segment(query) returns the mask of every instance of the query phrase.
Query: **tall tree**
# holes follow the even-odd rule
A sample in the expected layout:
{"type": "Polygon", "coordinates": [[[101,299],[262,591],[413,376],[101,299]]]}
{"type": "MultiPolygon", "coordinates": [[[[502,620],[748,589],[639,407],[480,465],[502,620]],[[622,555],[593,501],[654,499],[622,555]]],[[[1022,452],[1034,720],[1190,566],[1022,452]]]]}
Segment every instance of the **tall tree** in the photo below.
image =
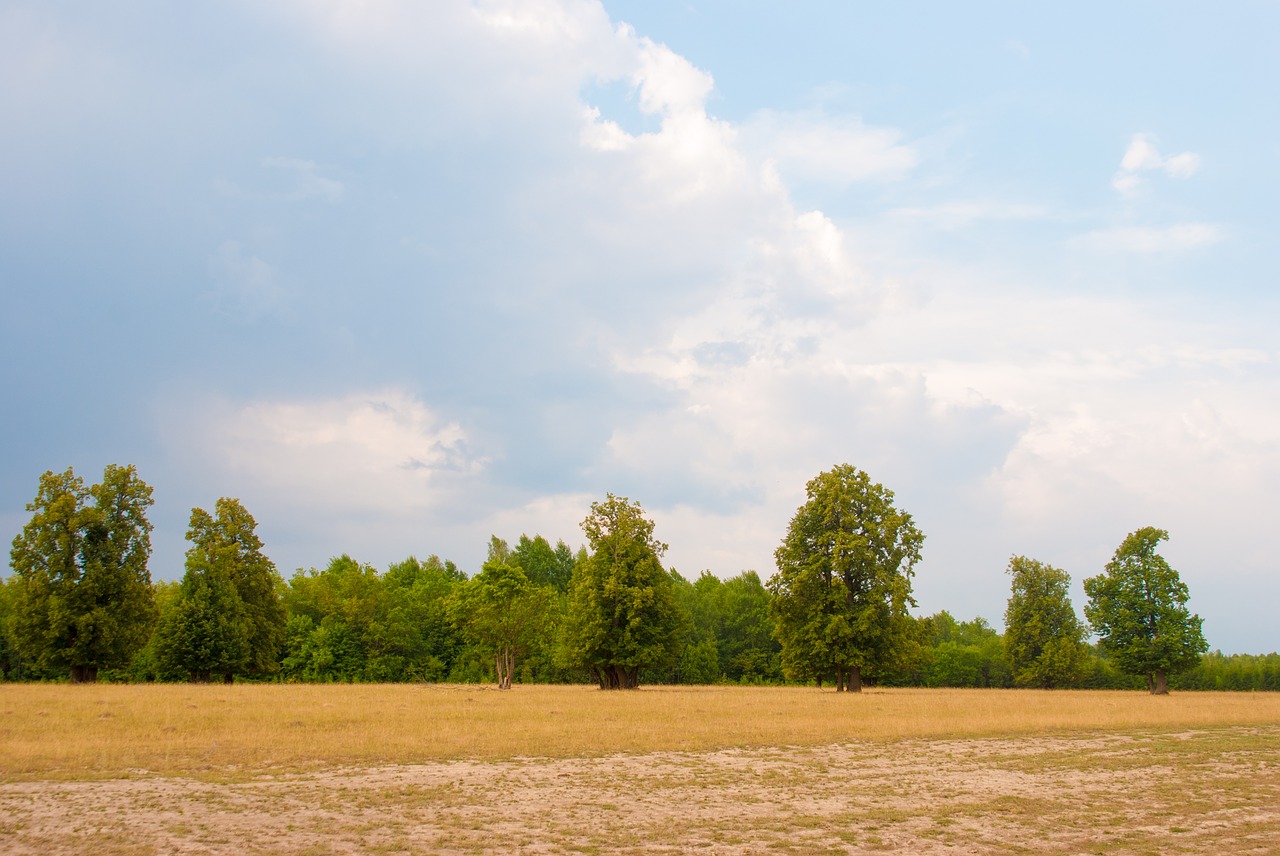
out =
{"type": "Polygon", "coordinates": [[[807,500],[797,511],[775,556],[778,572],[769,580],[776,637],[781,642],[783,668],[793,679],[806,680],[834,676],[837,691],[860,691],[864,675],[888,673],[918,659],[922,652],[915,625],[906,610],[915,603],[911,595],[911,579],[924,539],[909,514],[893,506],[893,493],[850,464],[842,464],[813,478],[806,486],[807,500]]]}
{"type": "Polygon", "coordinates": [[[669,666],[677,658],[685,620],[673,595],[673,582],[659,561],[667,546],[653,538],[654,527],[639,504],[609,493],[604,502],[594,502],[582,526],[592,549],[588,556],[578,562],[571,582],[561,650],[566,667],[590,669],[602,689],[628,689],[638,687],[641,669],[669,666]]]}
{"type": "Polygon", "coordinates": [[[147,562],[151,552],[150,534],[152,527],[146,515],[153,502],[151,488],[137,476],[134,466],[108,465],[101,482],[87,489],[71,468],[58,475],[50,471],[41,476],[37,496],[26,508],[34,515],[13,542],[10,561],[18,579],[11,630],[20,654],[42,671],[69,671],[73,682],[95,682],[99,669],[124,665],[146,642],[156,617],[147,562]]]}
{"type": "Polygon", "coordinates": [[[281,594],[284,583],[273,563],[263,552],[263,544],[256,532],[256,521],[238,499],[222,497],[217,501],[214,516],[199,508],[193,508],[188,536],[193,550],[201,554],[201,563],[221,568],[233,585],[243,608],[243,616],[247,626],[247,658],[241,668],[223,674],[229,683],[235,673],[257,676],[273,673],[278,667],[278,658],[284,639],[286,616],[281,594]]]}
{"type": "Polygon", "coordinates": [[[1046,689],[1071,685],[1081,678],[1088,652],[1083,642],[1085,631],[1072,606],[1069,595],[1070,577],[1066,572],[1024,556],[1011,557],[1007,572],[1011,577],[1011,594],[1006,607],[1004,645],[1017,683],[1046,689]]]}
{"type": "Polygon", "coordinates": [[[1208,647],[1201,630],[1202,619],[1188,611],[1189,592],[1179,575],[1156,550],[1160,542],[1169,539],[1166,530],[1146,527],[1127,535],[1102,574],[1085,580],[1084,587],[1090,601],[1084,610],[1103,648],[1124,672],[1145,676],[1152,694],[1167,694],[1168,675],[1194,667],[1208,647]]]}
{"type": "Polygon", "coordinates": [[[451,614],[456,625],[466,636],[493,656],[497,683],[500,689],[510,689],[517,657],[531,645],[538,633],[546,629],[545,621],[555,597],[552,587],[534,585],[520,567],[492,558],[484,564],[481,573],[456,587],[452,595],[451,614]]]}
{"type": "Polygon", "coordinates": [[[236,498],[219,498],[213,515],[200,508],[192,508],[187,538],[191,545],[186,554],[186,568],[178,603],[168,610],[158,632],[156,651],[164,667],[185,669],[194,681],[209,681],[212,674],[219,674],[230,684],[236,675],[262,675],[275,672],[285,635],[286,616],[281,597],[283,583],[272,562],[262,551],[263,545],[256,533],[256,521],[236,498]]]}

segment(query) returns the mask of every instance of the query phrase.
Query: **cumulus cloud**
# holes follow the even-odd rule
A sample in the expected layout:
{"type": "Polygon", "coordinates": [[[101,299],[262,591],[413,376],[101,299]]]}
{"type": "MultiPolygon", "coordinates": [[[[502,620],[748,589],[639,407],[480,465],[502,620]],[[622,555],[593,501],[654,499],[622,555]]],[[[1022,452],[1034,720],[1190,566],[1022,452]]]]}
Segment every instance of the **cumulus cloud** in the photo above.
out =
{"type": "Polygon", "coordinates": [[[448,493],[448,481],[454,474],[473,474],[484,469],[485,459],[470,448],[467,435],[456,421],[444,419],[412,394],[391,388],[331,397],[244,401],[206,400],[192,406],[171,430],[170,442],[189,448],[193,443],[211,466],[232,474],[253,493],[312,510],[364,519],[373,514],[388,514],[400,519],[438,504],[448,493]]]}
{"type": "Polygon", "coordinates": [[[1154,136],[1146,133],[1137,133],[1133,137],[1123,156],[1120,167],[1113,179],[1112,186],[1123,194],[1131,195],[1141,187],[1143,173],[1153,171],[1162,172],[1171,177],[1181,179],[1190,177],[1198,171],[1201,160],[1199,155],[1190,151],[1167,156],[1158,150],[1154,136]]]}

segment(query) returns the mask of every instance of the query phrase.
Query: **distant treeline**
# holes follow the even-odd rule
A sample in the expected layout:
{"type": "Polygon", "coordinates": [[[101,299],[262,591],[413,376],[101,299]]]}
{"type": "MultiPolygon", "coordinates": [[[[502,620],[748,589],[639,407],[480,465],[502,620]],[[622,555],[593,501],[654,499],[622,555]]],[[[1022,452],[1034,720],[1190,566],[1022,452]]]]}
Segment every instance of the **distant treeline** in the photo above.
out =
{"type": "MultiPolygon", "coordinates": [[[[251,679],[299,682],[494,682],[496,666],[488,645],[470,640],[451,606],[456,590],[469,578],[452,563],[432,556],[423,561],[410,557],[381,571],[343,555],[323,569],[300,570],[279,587],[286,617],[277,670],[251,679]]],[[[673,667],[645,674],[649,683],[692,684],[725,683],[786,684],[769,609],[770,594],[754,571],[723,580],[707,572],[692,581],[672,571],[677,599],[688,616],[681,653],[673,667]]],[[[944,611],[915,619],[924,651],[919,663],[909,670],[870,677],[870,682],[888,686],[957,687],[1015,687],[1002,636],[982,618],[960,622],[944,611]]],[[[590,673],[558,664],[556,631],[567,607],[566,588],[578,558],[562,542],[552,547],[545,538],[521,536],[514,549],[495,538],[489,550],[524,568],[528,576],[556,592],[541,626],[515,664],[515,683],[573,683],[594,681],[590,673]]],[[[1280,654],[1253,655],[1210,652],[1194,668],[1170,677],[1170,688],[1186,690],[1280,691],[1280,654]]],[[[65,671],[42,670],[20,658],[8,634],[13,585],[10,579],[0,587],[0,670],[8,681],[66,680],[65,671]]],[[[126,667],[102,670],[101,680],[137,682],[189,680],[188,670],[163,664],[154,634],[126,667]]],[[[1074,685],[1082,688],[1143,689],[1143,677],[1123,673],[1091,645],[1084,674],[1074,685]]],[[[179,602],[179,582],[153,584],[160,625],[179,602]]]]}
{"type": "Polygon", "coordinates": [[[0,672],[5,680],[388,682],[598,683],[602,689],[631,689],[643,682],[680,684],[816,682],[855,692],[867,685],[947,687],[1068,687],[1133,689],[1280,690],[1280,656],[1206,654],[1200,619],[1186,608],[1188,589],[1156,549],[1169,533],[1149,526],[1129,534],[1103,573],[1084,580],[1095,646],[1070,602],[1068,573],[1022,555],[1010,559],[1011,590],[1001,635],[982,618],[961,622],[946,612],[912,617],[911,577],[925,538],[909,515],[894,505],[892,492],[847,463],[814,477],[775,557],[779,569],[766,582],[753,570],[723,580],[706,570],[692,580],[660,563],[666,549],[639,504],[611,494],[592,506],[581,526],[589,544],[575,552],[563,542],[522,535],[514,545],[492,536],[482,568],[472,576],[434,555],[395,562],[384,572],[344,555],[284,580],[264,551],[255,520],[237,499],[222,497],[211,511],[192,508],[183,580],[154,583],[149,572],[152,490],[130,466],[109,465],[98,484],[88,485],[71,470],[42,475],[30,518],[9,551],[13,575],[0,583],[0,672]]]}

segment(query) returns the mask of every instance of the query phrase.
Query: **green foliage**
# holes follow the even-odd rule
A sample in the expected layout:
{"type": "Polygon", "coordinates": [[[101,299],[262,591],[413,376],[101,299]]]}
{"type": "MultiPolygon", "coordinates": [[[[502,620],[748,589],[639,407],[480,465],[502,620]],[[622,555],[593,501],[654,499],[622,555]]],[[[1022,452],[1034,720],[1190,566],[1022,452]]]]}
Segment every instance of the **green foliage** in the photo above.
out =
{"type": "Polygon", "coordinates": [[[236,590],[236,586],[224,564],[213,560],[202,550],[195,547],[188,550],[186,568],[178,601],[166,614],[156,633],[156,654],[160,668],[166,672],[185,671],[192,681],[206,683],[216,676],[230,676],[247,668],[251,655],[251,626],[245,607],[236,590]]]}
{"type": "Polygon", "coordinates": [[[19,656],[38,671],[71,674],[72,681],[96,681],[98,670],[124,666],[145,643],[156,619],[148,566],[151,525],[146,515],[153,502],[151,488],[138,478],[134,466],[108,465],[101,482],[87,489],[70,467],[63,474],[43,473],[35,500],[26,506],[33,516],[13,542],[10,562],[16,574],[11,632],[19,656]]]}
{"type": "Polygon", "coordinates": [[[522,534],[510,558],[512,564],[522,569],[533,584],[539,586],[550,586],[563,593],[567,591],[575,565],[574,554],[562,539],[552,548],[548,540],[539,534],[532,539],[522,534]]]}
{"type": "Polygon", "coordinates": [[[550,636],[552,632],[556,597],[555,589],[549,585],[534,585],[520,567],[508,563],[491,550],[492,557],[476,577],[455,587],[449,605],[450,617],[462,634],[494,658],[496,679],[500,689],[510,689],[518,657],[550,636]]]}
{"type": "Polygon", "coordinates": [[[1184,671],[1194,666],[1208,647],[1201,632],[1202,619],[1187,610],[1188,590],[1178,574],[1156,550],[1158,543],[1169,538],[1166,531],[1147,526],[1128,535],[1102,574],[1085,580],[1083,585],[1090,600],[1084,611],[1099,638],[1101,648],[1111,656],[1119,668],[1127,673],[1145,676],[1152,693],[1167,693],[1167,674],[1184,671]]]}
{"type": "Polygon", "coordinates": [[[1280,654],[1252,655],[1243,654],[1227,655],[1214,651],[1203,655],[1197,664],[1184,672],[1173,676],[1170,681],[1171,686],[1178,689],[1227,691],[1280,691],[1280,654]]]}
{"type": "Polygon", "coordinates": [[[562,636],[561,656],[564,666],[589,670],[604,689],[636,688],[641,669],[661,669],[677,662],[685,619],[673,594],[673,580],[659,563],[666,546],[653,538],[654,523],[646,518],[639,504],[609,494],[605,501],[592,503],[591,511],[582,525],[592,549],[591,555],[576,564],[569,591],[569,607],[562,636]]]}
{"type": "Polygon", "coordinates": [[[10,579],[0,579],[0,680],[9,681],[27,678],[27,671],[14,642],[12,631],[13,609],[12,603],[17,591],[17,577],[10,579]]]}
{"type": "Polygon", "coordinates": [[[928,648],[919,678],[912,678],[909,683],[933,687],[1006,687],[1012,685],[1012,674],[1007,661],[1002,638],[984,618],[977,617],[970,621],[959,622],[946,610],[918,620],[923,642],[928,648]]]}
{"type": "Polygon", "coordinates": [[[769,580],[776,634],[782,646],[782,665],[789,677],[802,681],[834,676],[838,690],[859,690],[864,677],[874,679],[906,670],[924,654],[914,624],[906,609],[916,604],[911,596],[911,579],[924,539],[907,513],[893,507],[893,492],[874,482],[863,472],[845,463],[819,475],[806,485],[807,501],[797,511],[775,556],[778,572],[769,580]]]}
{"type": "Polygon", "coordinates": [[[177,602],[165,613],[159,625],[155,647],[156,667],[165,673],[184,669],[193,681],[206,682],[217,674],[229,683],[235,675],[262,676],[277,671],[279,653],[285,638],[286,613],[280,596],[283,583],[272,562],[262,552],[263,545],[256,533],[256,522],[238,500],[224,497],[216,501],[215,516],[200,508],[192,508],[187,538],[186,569],[177,602]]]}
{"type": "Polygon", "coordinates": [[[203,554],[202,561],[224,568],[241,603],[248,631],[248,653],[243,668],[236,671],[252,676],[272,674],[278,667],[278,656],[284,637],[286,617],[281,595],[283,581],[270,559],[262,551],[263,545],[256,533],[256,521],[237,499],[221,498],[216,503],[214,517],[201,509],[193,509],[188,539],[192,541],[193,549],[203,554]]]}
{"type": "Polygon", "coordinates": [[[1007,571],[1012,578],[1011,591],[1005,614],[1005,648],[1016,682],[1021,685],[1048,688],[1071,686],[1079,681],[1085,665],[1084,628],[1076,615],[1069,596],[1070,578],[1066,572],[1023,556],[1011,557],[1007,571]]]}
{"type": "Polygon", "coordinates": [[[289,615],[281,673],[286,679],[306,681],[402,681],[447,679],[464,646],[462,638],[447,616],[446,604],[452,591],[467,578],[452,564],[432,555],[424,562],[413,557],[392,565],[385,575],[345,555],[333,559],[325,570],[298,571],[290,580],[283,598],[289,615]]]}

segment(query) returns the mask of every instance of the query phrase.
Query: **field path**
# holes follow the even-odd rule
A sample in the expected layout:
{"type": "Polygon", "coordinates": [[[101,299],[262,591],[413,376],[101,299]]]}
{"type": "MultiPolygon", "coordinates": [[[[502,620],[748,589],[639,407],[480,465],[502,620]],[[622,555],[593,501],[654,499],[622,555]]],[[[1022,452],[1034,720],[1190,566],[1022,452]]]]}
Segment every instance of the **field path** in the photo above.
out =
{"type": "Polygon", "coordinates": [[[1232,728],[1177,733],[851,743],[814,747],[654,753],[587,758],[453,761],[268,776],[221,771],[189,777],[148,774],[94,781],[25,781],[0,784],[0,851],[7,853],[351,853],[810,852],[1013,853],[1280,853],[1280,728],[1232,728]]]}

